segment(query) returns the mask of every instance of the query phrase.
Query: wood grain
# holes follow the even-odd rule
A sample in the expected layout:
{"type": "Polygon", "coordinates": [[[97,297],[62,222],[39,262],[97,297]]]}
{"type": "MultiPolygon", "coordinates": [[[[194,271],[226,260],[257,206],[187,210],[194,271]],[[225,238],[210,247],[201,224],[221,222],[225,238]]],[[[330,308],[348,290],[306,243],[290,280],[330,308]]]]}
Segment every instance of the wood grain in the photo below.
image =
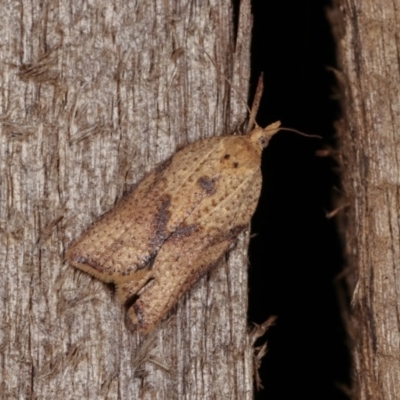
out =
{"type": "Polygon", "coordinates": [[[353,350],[354,364],[354,380],[353,399],[394,399],[399,397],[400,379],[400,324],[399,320],[400,266],[400,111],[399,26],[400,10],[398,2],[389,1],[355,0],[346,1],[336,0],[330,15],[337,43],[340,70],[337,75],[341,89],[343,109],[343,118],[337,125],[340,143],[340,164],[342,169],[343,193],[338,205],[343,210],[338,213],[345,240],[345,250],[349,266],[347,280],[351,293],[351,309],[345,316],[353,350]]]}
{"type": "Polygon", "coordinates": [[[249,46],[251,18],[249,1],[242,1],[236,38],[231,1],[206,2],[186,1],[85,1],[43,2],[3,1],[0,22],[2,68],[0,72],[0,163],[1,185],[0,195],[1,335],[0,393],[3,398],[72,399],[251,399],[253,386],[252,351],[246,328],[247,286],[247,235],[240,236],[236,249],[179,304],[174,315],[154,334],[145,339],[128,331],[124,324],[124,311],[113,299],[114,295],[101,282],[71,268],[63,259],[66,248],[159,162],[166,159],[180,146],[198,139],[232,132],[245,118],[246,111],[242,101],[222,76],[227,76],[243,96],[247,97],[249,74],[249,46]],[[214,66],[202,50],[212,57],[214,66]]]}

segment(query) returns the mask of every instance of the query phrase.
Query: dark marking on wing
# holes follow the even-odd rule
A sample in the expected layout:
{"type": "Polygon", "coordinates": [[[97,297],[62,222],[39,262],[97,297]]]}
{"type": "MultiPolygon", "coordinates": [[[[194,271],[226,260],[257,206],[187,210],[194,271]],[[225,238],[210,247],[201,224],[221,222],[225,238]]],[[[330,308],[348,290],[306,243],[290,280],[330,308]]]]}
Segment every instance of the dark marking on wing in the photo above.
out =
{"type": "Polygon", "coordinates": [[[198,224],[192,224],[190,225],[180,225],[171,236],[171,239],[174,240],[179,239],[183,237],[187,237],[191,235],[193,232],[197,231],[199,227],[198,224]]]}
{"type": "Polygon", "coordinates": [[[142,261],[144,262],[137,266],[137,270],[140,270],[145,269],[149,271],[151,271],[155,262],[156,257],[158,253],[159,252],[156,252],[152,253],[142,261]]]}
{"type": "Polygon", "coordinates": [[[210,178],[206,176],[203,176],[199,178],[197,182],[201,188],[205,191],[207,195],[212,195],[216,193],[216,186],[217,178],[210,178]]]}
{"type": "Polygon", "coordinates": [[[89,266],[90,267],[101,273],[104,273],[104,269],[102,265],[97,261],[93,258],[80,255],[71,254],[69,258],[73,262],[89,266]]]}
{"type": "Polygon", "coordinates": [[[162,200],[160,208],[155,216],[153,223],[154,234],[150,241],[150,247],[158,249],[167,238],[169,234],[167,231],[167,224],[171,217],[171,213],[169,210],[171,203],[171,196],[165,195],[162,200]]]}

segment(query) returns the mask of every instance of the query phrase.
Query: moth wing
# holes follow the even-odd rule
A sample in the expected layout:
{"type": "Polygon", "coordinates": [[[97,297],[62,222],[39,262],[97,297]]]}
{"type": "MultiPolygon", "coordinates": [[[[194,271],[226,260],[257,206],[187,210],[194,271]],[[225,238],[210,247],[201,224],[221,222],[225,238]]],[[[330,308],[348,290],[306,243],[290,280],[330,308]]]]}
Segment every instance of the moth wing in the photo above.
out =
{"type": "MultiPolygon", "coordinates": [[[[239,233],[248,226],[251,217],[256,207],[261,189],[261,173],[258,164],[253,162],[236,165],[238,157],[230,160],[233,169],[244,168],[235,175],[227,168],[223,168],[220,172],[216,190],[213,195],[205,196],[200,203],[184,221],[164,243],[157,255],[151,271],[145,276],[140,277],[117,287],[120,300],[128,305],[128,315],[134,326],[144,333],[150,331],[171,308],[176,304],[177,300],[205,274],[208,270],[214,266],[229,249],[235,241],[239,233]]],[[[205,173],[217,168],[210,159],[206,168],[199,171],[205,173]]],[[[213,161],[219,163],[221,159],[213,161]]]]}
{"type": "Polygon", "coordinates": [[[72,264],[104,281],[116,283],[119,298],[126,306],[133,323],[143,332],[150,330],[176,302],[178,298],[218,261],[234,242],[237,236],[248,224],[256,206],[261,185],[260,162],[260,150],[256,148],[244,137],[216,137],[195,143],[184,148],[163,165],[152,172],[137,186],[135,190],[91,228],[67,253],[67,258],[72,264]]]}
{"type": "MultiPolygon", "coordinates": [[[[163,317],[177,302],[180,297],[188,290],[211,268],[216,265],[229,248],[233,241],[227,238],[221,242],[215,243],[205,248],[202,248],[202,255],[199,254],[199,249],[192,246],[188,246],[184,249],[177,246],[173,240],[168,241],[162,248],[159,253],[154,268],[157,272],[147,281],[145,286],[133,297],[133,301],[128,303],[127,315],[134,328],[144,333],[150,332],[163,317]],[[177,255],[175,259],[171,259],[170,254],[171,251],[177,251],[177,255]]],[[[129,298],[131,291],[131,285],[134,282],[128,282],[117,289],[120,298],[129,298]]],[[[193,240],[194,236],[189,239],[193,240]]]]}
{"type": "Polygon", "coordinates": [[[204,188],[193,181],[196,167],[201,168],[206,164],[212,150],[222,140],[218,136],[188,145],[154,170],[141,181],[131,193],[120,201],[112,210],[107,213],[84,234],[82,238],[68,250],[66,257],[72,265],[93,275],[103,281],[117,283],[130,280],[132,274],[146,275],[146,269],[150,268],[160,248],[166,240],[182,222],[198,205],[204,196],[204,188]],[[179,193],[178,199],[174,193],[179,193]]]}

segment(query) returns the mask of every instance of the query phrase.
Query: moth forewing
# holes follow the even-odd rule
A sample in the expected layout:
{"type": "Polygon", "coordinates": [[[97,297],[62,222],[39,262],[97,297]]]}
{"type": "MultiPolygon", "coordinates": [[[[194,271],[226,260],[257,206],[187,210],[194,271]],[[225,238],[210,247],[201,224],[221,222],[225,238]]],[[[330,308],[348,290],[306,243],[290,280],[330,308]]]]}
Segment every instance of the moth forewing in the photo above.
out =
{"type": "MultiPolygon", "coordinates": [[[[187,219],[184,224],[167,240],[161,248],[155,260],[152,270],[147,277],[148,287],[144,287],[138,295],[129,311],[129,317],[136,328],[145,333],[151,330],[175,304],[177,300],[205,274],[208,270],[214,266],[229,249],[235,241],[239,233],[246,228],[258,201],[258,196],[252,196],[248,193],[254,190],[258,193],[261,187],[261,175],[257,172],[248,178],[245,185],[241,185],[239,190],[233,190],[233,196],[225,205],[223,201],[214,208],[210,209],[208,201],[204,201],[187,219]]],[[[120,288],[119,293],[122,301],[130,298],[136,293],[132,288],[137,284],[133,281],[120,288]]]]}
{"type": "Polygon", "coordinates": [[[263,129],[258,127],[245,136],[215,137],[196,142],[185,147],[146,176],[127,197],[120,201],[114,209],[107,213],[76,243],[69,249],[66,256],[72,265],[103,281],[116,283],[118,299],[126,306],[130,323],[141,332],[149,332],[176,303],[178,299],[228,251],[241,231],[247,227],[257,204],[261,187],[261,153],[271,136],[279,130],[277,123],[263,129]]]}

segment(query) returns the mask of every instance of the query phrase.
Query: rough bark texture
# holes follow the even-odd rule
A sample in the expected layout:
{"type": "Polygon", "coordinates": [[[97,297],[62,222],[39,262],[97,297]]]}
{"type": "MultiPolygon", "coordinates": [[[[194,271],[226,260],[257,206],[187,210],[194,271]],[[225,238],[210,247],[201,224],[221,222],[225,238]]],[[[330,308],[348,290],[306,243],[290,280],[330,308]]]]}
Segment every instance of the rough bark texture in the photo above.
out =
{"type": "Polygon", "coordinates": [[[0,398],[8,399],[251,399],[253,388],[252,350],[246,327],[247,287],[247,235],[241,236],[237,247],[225,262],[201,281],[185,298],[166,322],[148,337],[126,330],[123,311],[113,297],[112,291],[100,282],[66,264],[63,259],[66,248],[97,218],[112,207],[128,188],[159,162],[171,155],[177,147],[202,137],[230,133],[246,116],[245,106],[223,77],[227,77],[246,99],[249,76],[249,46],[251,19],[249,0],[241,1],[238,35],[233,28],[233,12],[230,0],[129,1],[3,1],[0,16],[0,130],[0,217],[1,256],[0,303],[0,398]]]}
{"type": "Polygon", "coordinates": [[[347,259],[351,270],[348,281],[352,291],[351,310],[349,328],[354,344],[354,397],[361,399],[399,399],[400,383],[400,195],[400,62],[399,54],[400,42],[400,1],[348,0],[336,0],[331,16],[338,47],[340,71],[337,76],[342,88],[343,102],[343,119],[338,125],[344,194],[343,204],[347,204],[342,220],[345,233],[347,259]]]}

